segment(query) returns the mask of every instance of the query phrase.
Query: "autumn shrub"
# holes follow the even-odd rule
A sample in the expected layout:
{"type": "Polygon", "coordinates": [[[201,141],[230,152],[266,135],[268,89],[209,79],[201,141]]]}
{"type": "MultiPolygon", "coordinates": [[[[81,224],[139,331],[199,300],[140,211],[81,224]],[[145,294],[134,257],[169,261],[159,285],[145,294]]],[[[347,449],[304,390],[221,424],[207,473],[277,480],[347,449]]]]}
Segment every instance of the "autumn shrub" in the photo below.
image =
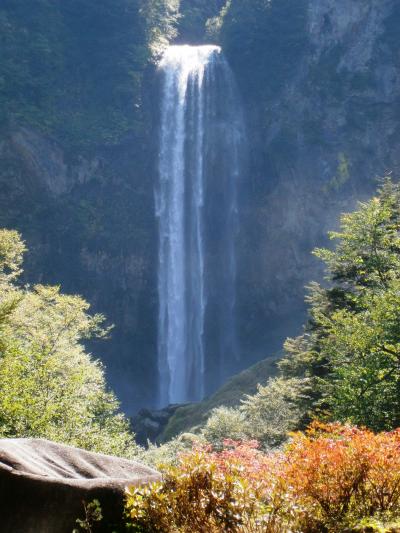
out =
{"type": "Polygon", "coordinates": [[[368,430],[336,424],[322,425],[314,423],[305,434],[297,433],[285,452],[287,463],[284,470],[285,481],[292,489],[294,498],[299,506],[303,508],[303,519],[306,524],[314,522],[320,527],[326,527],[333,532],[338,523],[350,527],[365,517],[376,516],[397,516],[400,511],[400,430],[375,434],[368,430]]]}
{"type": "Polygon", "coordinates": [[[226,440],[222,450],[215,450],[210,446],[195,447],[192,452],[182,454],[177,465],[165,467],[163,482],[144,488],[133,488],[128,491],[126,508],[131,530],[138,532],[189,532],[273,533],[298,532],[385,531],[384,524],[398,520],[400,516],[400,430],[376,434],[368,430],[337,424],[322,425],[315,422],[306,432],[293,434],[290,442],[284,450],[266,453],[260,450],[256,441],[238,442],[226,440]],[[380,524],[374,530],[372,524],[380,524]]]}

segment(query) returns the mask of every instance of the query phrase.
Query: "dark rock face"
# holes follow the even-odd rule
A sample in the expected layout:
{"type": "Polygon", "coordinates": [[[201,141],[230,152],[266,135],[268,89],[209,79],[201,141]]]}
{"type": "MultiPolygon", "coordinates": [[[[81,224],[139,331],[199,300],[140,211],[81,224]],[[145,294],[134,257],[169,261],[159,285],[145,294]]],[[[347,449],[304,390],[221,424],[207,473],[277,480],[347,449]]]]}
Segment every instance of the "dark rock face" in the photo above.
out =
{"type": "MultiPolygon", "coordinates": [[[[239,296],[240,332],[244,357],[248,361],[278,347],[285,336],[297,333],[304,318],[304,285],[313,279],[322,280],[321,264],[311,254],[313,247],[329,245],[326,232],[337,228],[340,213],[354,209],[356,201],[368,198],[377,186],[376,177],[390,170],[396,178],[399,171],[400,136],[399,106],[400,102],[400,73],[398,66],[400,39],[394,29],[400,20],[400,8],[396,1],[328,0],[288,1],[272,2],[280,14],[266,19],[272,46],[267,47],[257,41],[265,38],[261,27],[259,36],[249,36],[252,48],[238,44],[239,30],[244,31],[238,16],[226,19],[225,51],[238,80],[246,107],[251,152],[249,173],[243,185],[241,217],[239,296]]],[[[240,0],[232,0],[231,12],[242,7],[240,0]]]]}
{"type": "Polygon", "coordinates": [[[141,409],[136,416],[132,418],[132,428],[135,433],[135,439],[138,444],[145,446],[147,445],[148,441],[155,443],[164,430],[167,426],[170,419],[174,414],[178,408],[183,406],[179,404],[175,404],[159,410],[153,409],[141,409]]]}
{"type": "Polygon", "coordinates": [[[76,526],[76,518],[84,518],[83,502],[88,505],[95,499],[99,500],[104,519],[96,526],[95,531],[108,533],[121,522],[123,514],[123,495],[125,487],[144,484],[159,480],[160,476],[156,471],[135,462],[85,451],[39,439],[0,439],[0,471],[1,533],[71,533],[76,526]]]}
{"type": "Polygon", "coordinates": [[[109,382],[127,409],[140,405],[151,405],[156,382],[156,317],[157,313],[156,274],[157,239],[153,201],[153,174],[150,153],[145,136],[139,143],[130,137],[122,146],[99,150],[95,153],[69,157],[60,143],[50,140],[30,126],[5,132],[0,143],[0,225],[20,230],[30,250],[26,258],[24,282],[61,284],[65,292],[82,294],[92,305],[92,311],[103,313],[115,327],[110,341],[94,344],[89,347],[106,364],[109,382]]]}
{"type": "MultiPolygon", "coordinates": [[[[375,177],[389,170],[398,175],[400,147],[400,78],[399,61],[400,39],[400,8],[397,0],[274,0],[271,4],[288,11],[274,18],[267,18],[260,35],[270,34],[271,47],[257,46],[252,26],[245,27],[241,17],[232,17],[232,33],[224,38],[224,49],[240,87],[245,106],[250,149],[249,170],[243,180],[240,201],[241,226],[238,247],[239,279],[237,306],[243,368],[278,350],[284,337],[297,333],[304,318],[304,285],[313,279],[322,279],[321,264],[309,254],[314,247],[327,244],[326,231],[336,228],[339,214],[371,195],[376,187],[375,177]],[[296,61],[287,60],[294,53],[296,61]],[[298,14],[300,22],[292,22],[298,14]]],[[[141,123],[111,147],[99,144],[86,151],[73,150],[64,138],[38,133],[36,126],[7,125],[0,132],[0,225],[20,229],[31,250],[26,267],[26,281],[61,283],[65,291],[82,293],[93,305],[93,311],[103,312],[115,326],[111,340],[90,347],[106,363],[109,382],[130,414],[140,407],[154,407],[156,382],[157,290],[156,272],[157,236],[153,194],[156,181],[158,97],[151,71],[141,85],[143,98],[139,99],[141,123]]],[[[232,0],[232,7],[262,5],[270,3],[232,0]]],[[[185,13],[186,23],[195,24],[197,11],[185,13]]],[[[211,2],[216,5],[205,15],[213,17],[221,2],[211,2]]],[[[200,6],[212,3],[197,1],[182,4],[200,6]]],[[[93,107],[102,107],[93,95],[93,107]]],[[[101,95],[107,100],[112,98],[110,93],[101,95]]]]}

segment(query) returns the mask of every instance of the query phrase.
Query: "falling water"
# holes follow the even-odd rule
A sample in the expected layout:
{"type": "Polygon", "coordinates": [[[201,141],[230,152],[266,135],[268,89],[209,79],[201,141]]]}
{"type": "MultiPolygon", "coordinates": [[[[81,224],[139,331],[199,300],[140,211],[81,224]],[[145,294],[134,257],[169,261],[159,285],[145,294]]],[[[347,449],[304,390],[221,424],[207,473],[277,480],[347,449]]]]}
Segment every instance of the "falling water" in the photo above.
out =
{"type": "Polygon", "coordinates": [[[240,171],[240,152],[243,139],[243,120],[232,74],[220,48],[215,46],[171,46],[165,53],[159,65],[162,76],[162,89],[159,166],[159,184],[156,196],[156,213],[159,220],[159,262],[158,281],[159,303],[158,347],[159,385],[160,405],[200,400],[208,391],[208,383],[219,384],[230,359],[237,358],[237,347],[235,321],[235,285],[236,277],[235,240],[237,228],[237,188],[240,171]]]}

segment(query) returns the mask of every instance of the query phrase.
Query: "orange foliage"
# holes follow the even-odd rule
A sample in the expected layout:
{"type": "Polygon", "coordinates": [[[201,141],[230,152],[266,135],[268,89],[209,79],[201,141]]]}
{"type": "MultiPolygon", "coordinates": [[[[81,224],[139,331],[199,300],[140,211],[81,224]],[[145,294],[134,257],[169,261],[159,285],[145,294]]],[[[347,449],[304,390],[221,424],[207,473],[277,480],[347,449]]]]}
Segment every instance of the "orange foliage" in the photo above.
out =
{"type": "Polygon", "coordinates": [[[166,468],[164,483],[145,489],[137,489],[129,494],[127,508],[134,531],[196,532],[213,531],[280,533],[295,531],[302,532],[331,532],[351,530],[364,518],[373,517],[396,519],[400,516],[400,430],[376,434],[371,431],[337,424],[324,425],[315,422],[305,433],[292,433],[291,441],[284,450],[265,454],[259,450],[257,442],[243,442],[225,441],[223,451],[213,451],[210,446],[195,449],[192,453],[181,456],[179,466],[166,468]],[[153,526],[163,520],[164,528],[159,530],[153,526]]]}
{"type": "Polygon", "coordinates": [[[305,434],[295,433],[292,441],[285,451],[287,462],[282,474],[287,485],[292,488],[293,495],[306,509],[308,513],[328,523],[333,523],[343,520],[347,514],[362,516],[371,516],[379,513],[398,512],[400,504],[400,431],[375,434],[368,430],[335,424],[323,425],[315,422],[305,434]]]}

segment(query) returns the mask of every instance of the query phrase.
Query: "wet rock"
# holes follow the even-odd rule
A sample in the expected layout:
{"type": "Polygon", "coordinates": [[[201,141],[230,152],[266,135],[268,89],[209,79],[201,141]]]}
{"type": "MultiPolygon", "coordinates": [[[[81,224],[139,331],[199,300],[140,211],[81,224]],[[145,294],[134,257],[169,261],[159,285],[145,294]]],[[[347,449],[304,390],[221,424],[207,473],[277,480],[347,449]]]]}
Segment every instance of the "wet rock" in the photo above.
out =
{"type": "Polygon", "coordinates": [[[142,445],[146,445],[148,441],[155,443],[166,427],[170,419],[178,408],[183,406],[178,404],[174,404],[160,410],[142,409],[138,413],[132,420],[132,428],[135,433],[137,442],[142,445]]]}

